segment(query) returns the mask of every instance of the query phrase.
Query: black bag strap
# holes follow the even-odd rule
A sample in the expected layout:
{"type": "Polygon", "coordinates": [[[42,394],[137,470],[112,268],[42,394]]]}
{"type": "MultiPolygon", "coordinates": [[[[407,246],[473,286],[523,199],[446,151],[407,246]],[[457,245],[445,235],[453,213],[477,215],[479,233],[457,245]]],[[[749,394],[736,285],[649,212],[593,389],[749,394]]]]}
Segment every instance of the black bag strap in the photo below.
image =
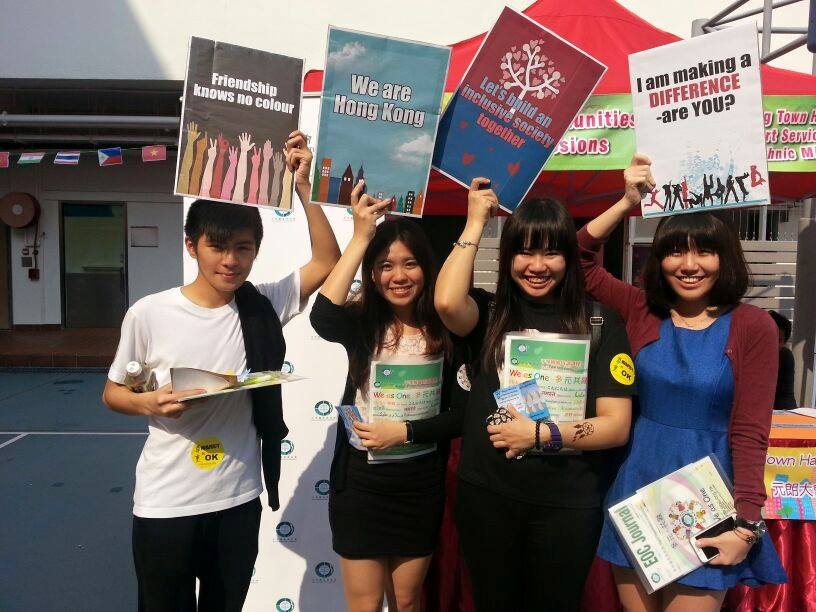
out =
{"type": "Polygon", "coordinates": [[[591,309],[592,313],[589,320],[590,326],[591,337],[590,354],[594,354],[600,346],[602,335],[604,320],[600,303],[595,301],[591,302],[592,307],[591,309]]]}

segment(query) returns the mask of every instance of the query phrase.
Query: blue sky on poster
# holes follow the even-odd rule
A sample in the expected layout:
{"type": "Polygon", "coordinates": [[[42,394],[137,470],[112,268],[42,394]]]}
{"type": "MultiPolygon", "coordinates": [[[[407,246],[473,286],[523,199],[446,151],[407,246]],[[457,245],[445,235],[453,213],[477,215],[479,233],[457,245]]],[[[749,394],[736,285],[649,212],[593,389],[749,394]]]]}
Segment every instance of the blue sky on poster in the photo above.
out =
{"type": "Polygon", "coordinates": [[[448,61],[448,49],[407,41],[332,28],[326,59],[327,69],[322,104],[319,149],[316,161],[317,168],[325,156],[333,159],[332,176],[340,176],[349,162],[355,174],[362,164],[366,172],[368,193],[403,194],[410,190],[423,189],[427,179],[448,61]],[[345,95],[349,98],[378,105],[378,118],[372,121],[364,117],[334,113],[335,94],[345,95]],[[385,103],[424,112],[426,117],[421,127],[381,119],[385,103]],[[352,93],[351,74],[370,76],[380,84],[379,95],[373,96],[352,93]],[[410,101],[385,99],[382,94],[385,83],[411,86],[410,101]]]}

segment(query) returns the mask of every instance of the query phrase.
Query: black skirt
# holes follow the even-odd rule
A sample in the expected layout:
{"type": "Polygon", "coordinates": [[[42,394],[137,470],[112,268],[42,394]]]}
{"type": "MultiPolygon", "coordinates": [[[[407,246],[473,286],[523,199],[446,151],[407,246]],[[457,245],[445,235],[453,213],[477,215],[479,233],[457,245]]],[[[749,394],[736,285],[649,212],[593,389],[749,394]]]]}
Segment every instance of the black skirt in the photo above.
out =
{"type": "Polygon", "coordinates": [[[329,515],[334,551],[342,557],[356,559],[390,556],[419,557],[432,554],[436,547],[444,506],[444,476],[435,453],[414,459],[372,465],[367,463],[366,453],[352,449],[349,458],[345,486],[340,490],[331,489],[329,500],[329,515]]]}

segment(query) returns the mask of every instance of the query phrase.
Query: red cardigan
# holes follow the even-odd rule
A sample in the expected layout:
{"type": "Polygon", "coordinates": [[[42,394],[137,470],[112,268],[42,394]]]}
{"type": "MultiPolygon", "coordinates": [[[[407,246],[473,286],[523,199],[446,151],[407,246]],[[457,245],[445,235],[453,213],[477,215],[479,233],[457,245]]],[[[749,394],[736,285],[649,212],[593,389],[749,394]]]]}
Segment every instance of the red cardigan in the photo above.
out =
{"type": "MultiPolygon", "coordinates": [[[[778,338],[775,324],[770,316],[760,308],[740,303],[734,310],[725,352],[732,364],[734,379],[734,399],[729,425],[729,443],[733,460],[735,506],[740,517],[753,521],[758,520],[766,497],[764,482],[764,468],[775,393],[778,364],[778,338]]],[[[604,241],[592,237],[584,226],[578,233],[582,268],[585,276],[586,288],[591,297],[614,309],[624,320],[634,356],[646,345],[659,339],[660,326],[663,320],[649,309],[644,291],[617,279],[603,268],[600,262],[599,253],[604,241]]]]}

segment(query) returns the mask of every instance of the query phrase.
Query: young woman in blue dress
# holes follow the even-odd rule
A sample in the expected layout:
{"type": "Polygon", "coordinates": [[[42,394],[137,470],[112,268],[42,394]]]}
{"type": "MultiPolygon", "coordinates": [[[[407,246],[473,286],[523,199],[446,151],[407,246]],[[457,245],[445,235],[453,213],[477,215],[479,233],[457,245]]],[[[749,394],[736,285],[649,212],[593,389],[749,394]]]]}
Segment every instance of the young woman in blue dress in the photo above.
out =
{"type": "Polygon", "coordinates": [[[664,217],[658,226],[643,275],[644,290],[619,281],[601,267],[600,248],[614,229],[655,185],[647,156],[636,155],[625,173],[625,196],[577,233],[588,294],[615,310],[625,323],[634,355],[641,412],[635,423],[626,458],[606,499],[607,507],[633,494],[638,488],[707,455],[714,454],[733,483],[738,527],[717,537],[699,541],[700,545],[717,547],[720,554],[709,563],[651,595],[647,595],[626,556],[607,516],[597,553],[612,564],[619,595],[626,611],[719,612],[726,590],[740,583],[752,586],[785,582],[786,576],[759,514],[765,498],[763,475],[776,381],[777,331],[771,317],[760,309],[740,302],[748,288],[748,273],[738,236],[730,225],[710,211],[664,217]]]}

